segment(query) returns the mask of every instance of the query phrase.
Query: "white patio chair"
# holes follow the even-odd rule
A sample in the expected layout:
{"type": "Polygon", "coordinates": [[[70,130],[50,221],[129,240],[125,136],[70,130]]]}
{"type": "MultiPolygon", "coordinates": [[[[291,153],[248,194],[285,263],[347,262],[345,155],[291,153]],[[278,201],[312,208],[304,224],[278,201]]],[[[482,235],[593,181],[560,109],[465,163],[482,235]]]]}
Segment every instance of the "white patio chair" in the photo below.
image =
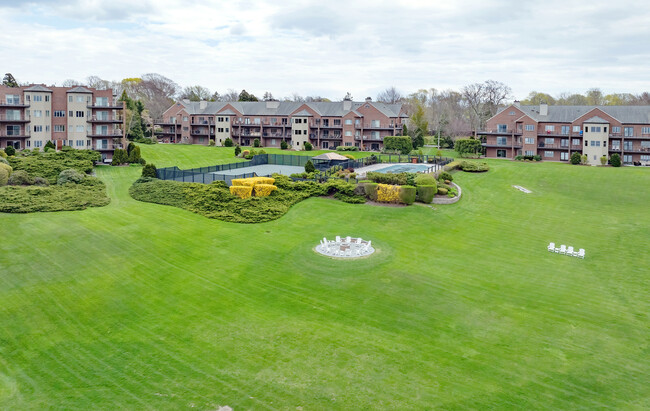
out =
{"type": "Polygon", "coordinates": [[[336,242],[339,243],[341,242],[341,240],[340,236],[336,236],[336,242]]]}
{"type": "Polygon", "coordinates": [[[569,246],[566,251],[566,255],[573,256],[574,254],[574,248],[573,246],[569,246]]]}
{"type": "Polygon", "coordinates": [[[581,248],[582,249],[579,249],[577,256],[580,258],[584,259],[585,257],[585,250],[581,248]]]}
{"type": "Polygon", "coordinates": [[[345,240],[348,244],[349,243],[351,242],[351,237],[349,236],[347,236],[345,240]]]}
{"type": "Polygon", "coordinates": [[[555,250],[555,243],[553,242],[551,242],[548,246],[547,248],[549,252],[554,252],[555,250]]]}
{"type": "Polygon", "coordinates": [[[566,254],[566,245],[562,244],[560,247],[559,252],[558,250],[559,254],[566,254]]]}
{"type": "Polygon", "coordinates": [[[324,244],[328,244],[329,243],[327,239],[326,238],[325,236],[323,239],[324,244]]]}

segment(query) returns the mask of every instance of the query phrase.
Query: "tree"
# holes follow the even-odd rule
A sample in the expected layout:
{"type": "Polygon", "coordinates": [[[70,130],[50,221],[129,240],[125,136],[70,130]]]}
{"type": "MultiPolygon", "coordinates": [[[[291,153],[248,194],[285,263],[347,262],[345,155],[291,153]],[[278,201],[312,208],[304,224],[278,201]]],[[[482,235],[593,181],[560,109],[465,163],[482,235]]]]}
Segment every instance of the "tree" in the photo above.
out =
{"type": "Polygon", "coordinates": [[[312,173],[316,171],[315,167],[312,161],[310,160],[308,160],[305,164],[304,168],[306,173],[312,173]]]}
{"type": "Polygon", "coordinates": [[[305,151],[311,151],[313,148],[312,144],[310,142],[306,142],[305,141],[304,146],[305,151]]]}
{"type": "Polygon", "coordinates": [[[576,165],[580,164],[581,160],[581,156],[580,152],[576,151],[571,154],[570,161],[571,164],[576,165]]]}
{"type": "Polygon", "coordinates": [[[211,101],[222,101],[222,96],[217,92],[219,91],[215,91],[212,96],[211,99],[211,101]]]}
{"type": "Polygon", "coordinates": [[[11,73],[6,73],[3,79],[2,85],[13,88],[19,87],[18,83],[14,77],[11,73]]]}
{"type": "Polygon", "coordinates": [[[228,89],[226,93],[222,96],[221,101],[228,102],[233,102],[238,101],[239,97],[239,93],[238,93],[233,89],[228,89]]]}
{"type": "Polygon", "coordinates": [[[87,86],[99,90],[104,90],[112,88],[112,85],[110,81],[104,80],[97,76],[92,75],[94,76],[91,76],[87,77],[86,82],[87,86]]]}
{"type": "Polygon", "coordinates": [[[580,94],[572,94],[564,92],[560,94],[556,100],[556,105],[589,105],[586,97],[580,94]]]}
{"type": "Polygon", "coordinates": [[[347,92],[344,98],[343,97],[343,101],[352,101],[353,99],[353,98],[350,92],[347,92]]]}
{"type": "Polygon", "coordinates": [[[236,145],[234,151],[235,156],[238,157],[241,152],[241,147],[238,145],[236,145]]]}
{"type": "Polygon", "coordinates": [[[620,167],[621,165],[621,158],[619,154],[617,153],[613,153],[610,158],[610,162],[611,166],[616,167],[620,167]]]}
{"type": "Polygon", "coordinates": [[[229,137],[224,140],[224,147],[232,147],[233,145],[233,140],[229,137]]]}
{"type": "Polygon", "coordinates": [[[464,87],[462,93],[464,99],[469,107],[471,123],[475,131],[484,128],[486,119],[496,114],[497,109],[510,97],[511,91],[510,87],[500,82],[492,80],[488,80],[483,83],[475,83],[464,87]]]}
{"type": "Polygon", "coordinates": [[[245,89],[239,94],[237,102],[238,101],[259,101],[257,97],[252,94],[249,94],[245,89]]]}
{"type": "Polygon", "coordinates": [[[128,163],[135,164],[139,163],[141,158],[140,147],[136,146],[134,146],[134,148],[128,154],[128,163]]]}
{"type": "Polygon", "coordinates": [[[72,79],[67,79],[63,81],[62,86],[65,87],[73,87],[83,85],[83,83],[79,81],[72,79]]]}
{"type": "Polygon", "coordinates": [[[272,94],[273,93],[266,91],[263,96],[263,101],[273,101],[275,100],[272,94]]]}
{"type": "Polygon", "coordinates": [[[14,156],[16,152],[15,148],[12,146],[7,146],[6,148],[5,146],[4,152],[5,152],[7,156],[14,156]]]}
{"type": "Polygon", "coordinates": [[[428,122],[425,117],[424,107],[420,104],[417,104],[415,110],[410,118],[410,135],[412,139],[412,144],[414,149],[424,146],[424,136],[428,134],[428,122]]]}
{"type": "Polygon", "coordinates": [[[601,105],[605,104],[605,99],[601,90],[597,88],[592,88],[587,91],[586,96],[588,106],[589,105],[601,105]]]}
{"type": "Polygon", "coordinates": [[[260,140],[259,138],[255,138],[253,142],[253,146],[257,148],[261,146],[260,140]]]}
{"type": "Polygon", "coordinates": [[[402,154],[409,154],[413,150],[412,141],[409,136],[388,136],[384,138],[384,149],[391,151],[397,151],[402,154]]]}
{"type": "Polygon", "coordinates": [[[157,169],[155,165],[153,164],[145,164],[143,168],[142,173],[142,177],[157,178],[157,169]]]}
{"type": "Polygon", "coordinates": [[[399,102],[402,100],[402,96],[400,92],[393,85],[378,94],[376,100],[382,102],[390,104],[394,104],[399,102]]]}
{"type": "Polygon", "coordinates": [[[191,101],[206,101],[211,99],[213,95],[210,90],[206,88],[199,85],[189,86],[184,88],[181,92],[179,96],[180,99],[188,99],[191,101]]]}
{"type": "Polygon", "coordinates": [[[286,150],[288,147],[288,143],[284,140],[282,140],[281,143],[281,148],[282,150],[286,150]]]}
{"type": "Polygon", "coordinates": [[[47,141],[44,147],[45,150],[47,148],[52,149],[56,149],[55,144],[50,140],[48,141],[47,141]]]}
{"type": "Polygon", "coordinates": [[[557,102],[552,96],[546,93],[534,91],[531,91],[526,99],[522,100],[520,104],[527,105],[538,105],[541,103],[546,103],[549,105],[553,105],[557,102]]]}
{"type": "Polygon", "coordinates": [[[467,139],[456,139],[454,146],[455,151],[459,153],[462,157],[465,154],[470,154],[474,155],[480,153],[482,146],[480,140],[471,138],[467,139]]]}
{"type": "Polygon", "coordinates": [[[111,165],[112,164],[113,166],[123,164],[128,162],[128,156],[126,150],[117,148],[114,151],[111,165]]]}

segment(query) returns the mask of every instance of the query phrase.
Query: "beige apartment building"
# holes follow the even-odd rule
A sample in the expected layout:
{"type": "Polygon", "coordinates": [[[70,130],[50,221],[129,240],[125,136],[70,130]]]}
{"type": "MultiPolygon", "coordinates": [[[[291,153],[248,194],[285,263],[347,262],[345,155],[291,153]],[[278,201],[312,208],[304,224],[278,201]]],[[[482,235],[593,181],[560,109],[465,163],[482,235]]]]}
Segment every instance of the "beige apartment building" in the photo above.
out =
{"type": "Polygon", "coordinates": [[[404,122],[407,117],[402,104],[387,104],[373,101],[369,98],[362,102],[355,102],[348,100],[340,102],[317,102],[307,103],[274,101],[256,102],[191,102],[187,100],[178,102],[165,111],[163,118],[155,122],[157,128],[156,135],[160,142],[208,145],[210,140],[214,140],[216,145],[223,145],[226,138],[232,138],[236,145],[252,146],[255,139],[259,139],[262,147],[280,147],[283,140],[292,148],[298,150],[302,149],[306,142],[310,142],[314,148],[333,149],[339,146],[355,146],[365,150],[380,150],[383,146],[383,138],[387,136],[401,135],[404,122]]]}
{"type": "Polygon", "coordinates": [[[93,149],[99,151],[104,159],[110,159],[114,149],[123,147],[124,131],[123,103],[118,101],[111,90],[101,90],[83,87],[48,87],[44,85],[30,85],[16,88],[0,86],[0,148],[11,146],[17,149],[43,148],[48,141],[52,141],[58,149],[64,146],[69,146],[79,149],[93,149]]]}
{"type": "Polygon", "coordinates": [[[573,152],[586,154],[590,165],[601,165],[600,158],[605,155],[608,159],[613,153],[619,153],[624,164],[633,165],[650,165],[650,106],[549,106],[545,104],[525,106],[517,102],[501,110],[487,121],[486,130],[478,133],[482,141],[486,157],[502,158],[513,158],[520,155],[524,156],[539,155],[543,160],[558,161],[568,161],[573,152]]]}

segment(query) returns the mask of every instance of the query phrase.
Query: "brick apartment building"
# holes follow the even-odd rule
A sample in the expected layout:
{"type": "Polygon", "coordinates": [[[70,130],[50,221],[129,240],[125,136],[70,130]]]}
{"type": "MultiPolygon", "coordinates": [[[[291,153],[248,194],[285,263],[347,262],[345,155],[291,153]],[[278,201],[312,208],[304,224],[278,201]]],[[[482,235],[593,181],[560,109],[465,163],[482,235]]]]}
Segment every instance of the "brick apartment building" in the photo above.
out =
{"type": "Polygon", "coordinates": [[[367,150],[380,150],[383,145],[383,138],[387,136],[402,135],[403,120],[408,117],[404,112],[402,104],[389,104],[374,102],[367,98],[365,102],[355,102],[348,100],[340,102],[317,102],[307,103],[274,101],[256,102],[192,102],[185,100],[175,104],[163,113],[163,118],[155,123],[158,128],[156,135],[160,142],[208,145],[210,140],[214,140],[216,145],[223,145],[226,138],[232,138],[236,144],[247,146],[252,145],[255,139],[259,139],[263,147],[280,147],[283,140],[287,142],[291,148],[301,150],[306,142],[310,142],[315,148],[332,149],[338,146],[355,146],[367,150]]]}
{"type": "Polygon", "coordinates": [[[576,151],[587,155],[590,164],[599,166],[602,155],[609,157],[614,153],[618,153],[625,164],[650,164],[650,106],[549,106],[545,104],[526,106],[515,103],[501,110],[486,122],[486,130],[478,133],[483,143],[486,157],[496,157],[513,158],[518,155],[540,155],[543,160],[558,161],[568,161],[572,153],[576,151]]]}
{"type": "Polygon", "coordinates": [[[124,128],[123,104],[117,100],[110,89],[104,90],[82,87],[47,87],[43,85],[32,85],[13,88],[0,85],[0,148],[11,146],[17,149],[43,148],[48,141],[54,142],[58,150],[65,145],[80,149],[92,149],[102,152],[102,159],[111,158],[114,148],[122,147],[124,137],[123,132],[124,128]]]}

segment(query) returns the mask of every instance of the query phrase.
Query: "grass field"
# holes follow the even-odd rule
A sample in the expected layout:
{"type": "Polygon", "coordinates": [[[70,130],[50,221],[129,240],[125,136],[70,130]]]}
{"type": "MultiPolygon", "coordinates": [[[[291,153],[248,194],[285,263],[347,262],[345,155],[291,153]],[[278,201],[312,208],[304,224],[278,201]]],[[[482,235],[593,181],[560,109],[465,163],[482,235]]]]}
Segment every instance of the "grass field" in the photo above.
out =
{"type": "MultiPolygon", "coordinates": [[[[650,243],[650,175],[647,169],[579,167],[553,163],[521,163],[493,160],[489,174],[456,173],[456,180],[463,188],[463,200],[452,206],[374,207],[315,197],[298,204],[279,220],[261,224],[241,225],[211,220],[180,209],[133,201],[126,192],[141,170],[134,167],[100,168],[97,175],[107,183],[110,205],[82,211],[21,215],[0,214],[3,237],[0,250],[0,409],[216,409],[219,404],[241,409],[516,409],[648,409],[650,405],[650,287],[647,248],[650,243]],[[341,261],[319,256],[312,249],[323,236],[350,235],[371,239],[378,252],[368,259],[341,261]],[[587,249],[585,260],[547,253],[549,240],[587,249]],[[510,187],[515,183],[534,191],[528,195],[510,187]]],[[[185,168],[208,165],[225,158],[212,147],[143,146],[143,157],[161,167],[175,165],[185,168]]]]}

